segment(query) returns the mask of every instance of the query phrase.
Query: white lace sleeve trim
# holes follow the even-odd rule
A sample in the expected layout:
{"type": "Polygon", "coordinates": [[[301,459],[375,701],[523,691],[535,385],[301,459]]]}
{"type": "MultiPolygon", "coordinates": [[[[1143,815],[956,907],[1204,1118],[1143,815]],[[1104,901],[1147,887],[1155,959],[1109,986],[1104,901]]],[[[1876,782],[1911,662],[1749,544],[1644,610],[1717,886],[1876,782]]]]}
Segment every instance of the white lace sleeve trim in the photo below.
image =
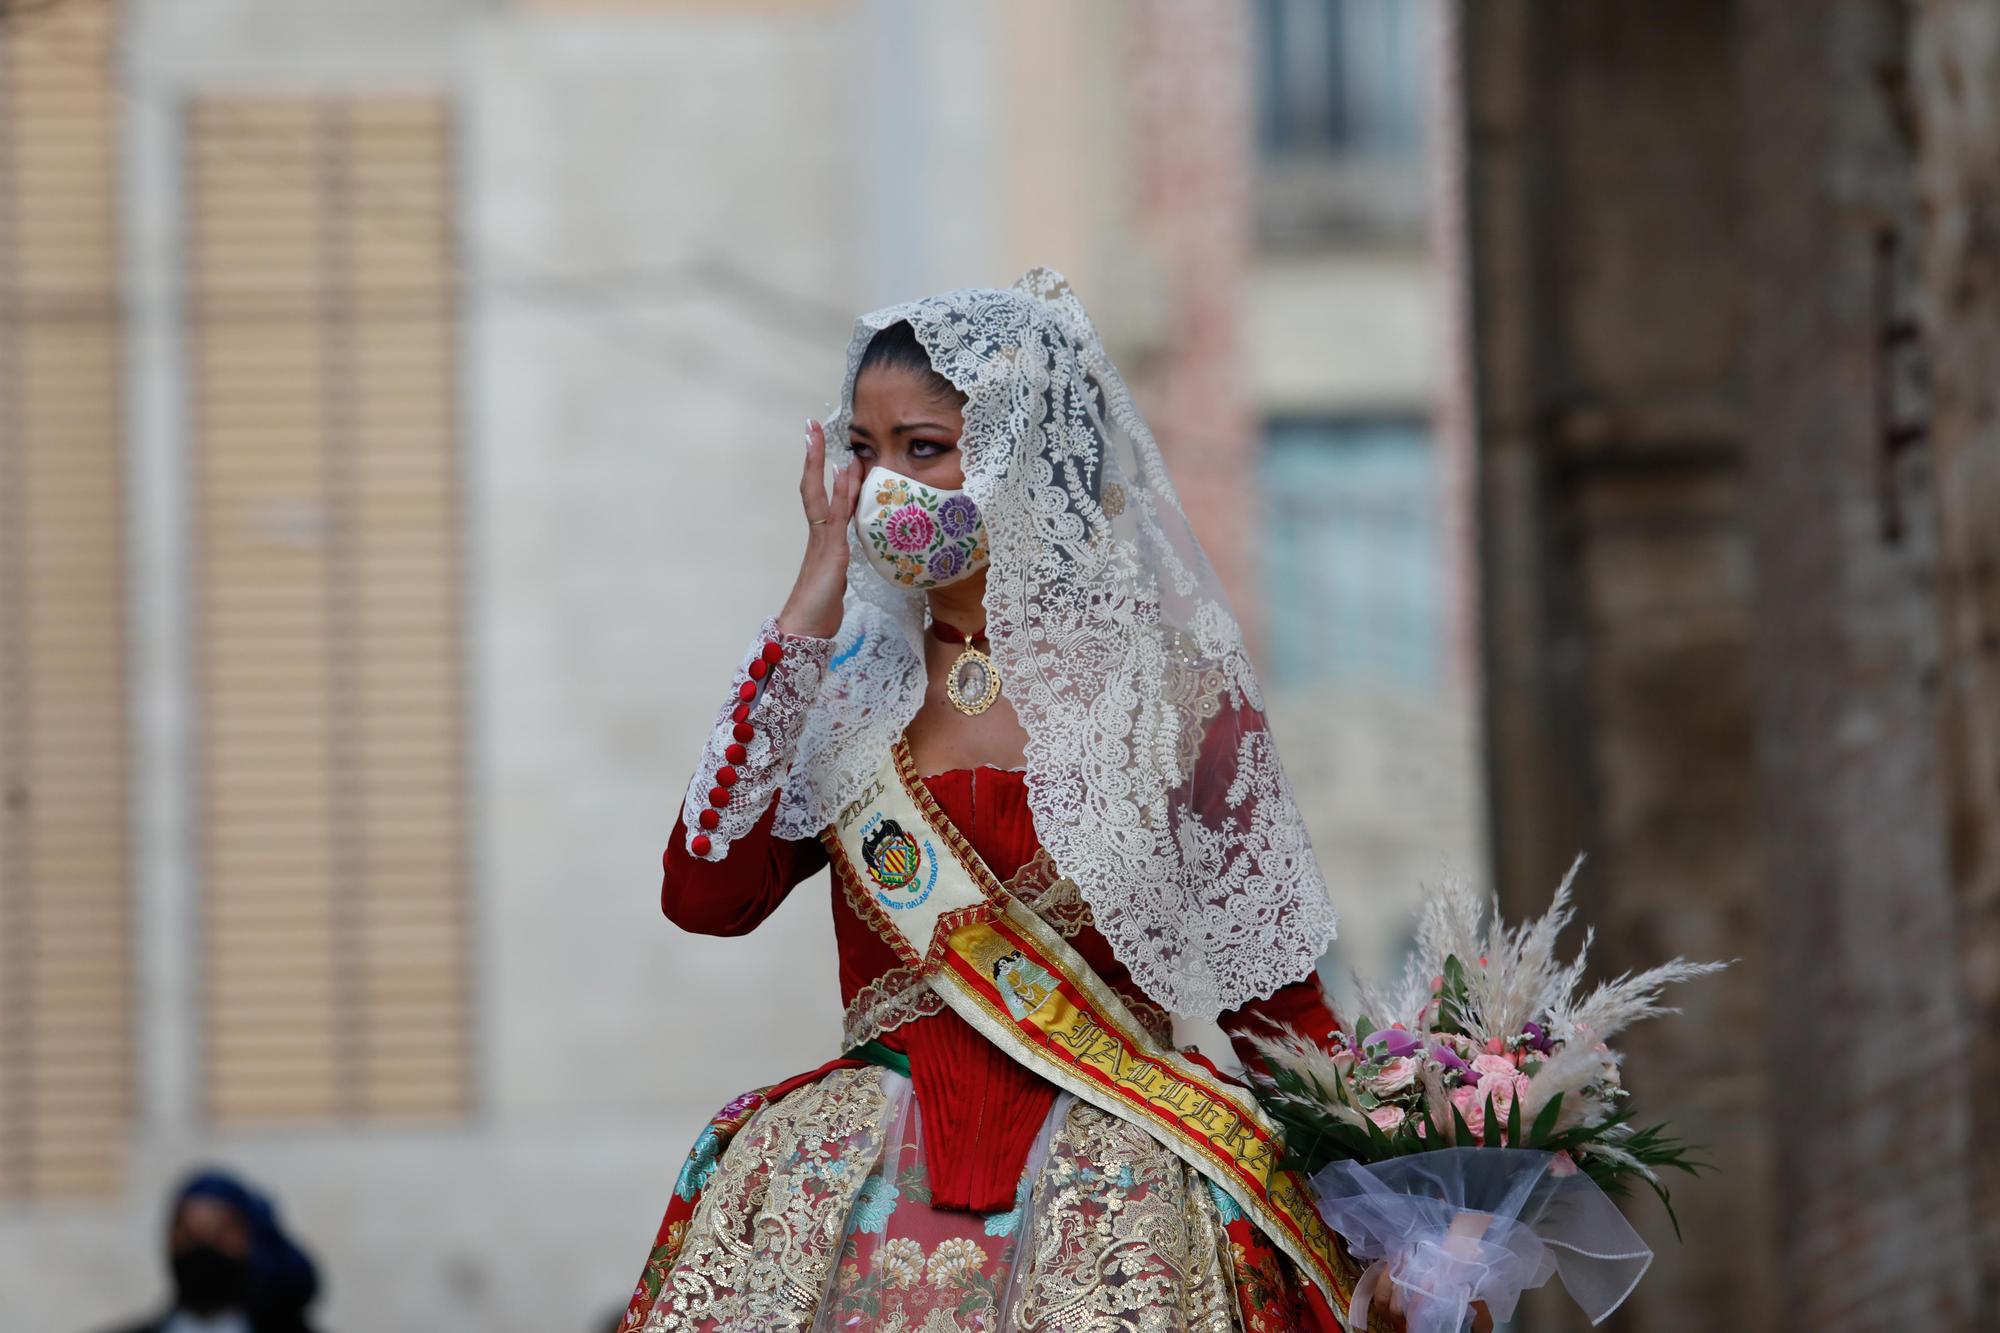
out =
{"type": "Polygon", "coordinates": [[[748,832],[763,814],[786,777],[833,652],[834,640],[782,633],[774,617],[765,620],[738,667],[684,799],[683,816],[689,853],[702,856],[697,838],[707,838],[706,860],[724,860],[733,841],[748,832]],[[750,732],[748,740],[738,740],[739,709],[750,732]],[[703,812],[714,810],[714,828],[703,827],[703,812]],[[774,663],[768,660],[769,646],[775,644],[782,655],[774,663]],[[714,805],[711,793],[727,791],[723,805],[714,805]],[[732,747],[740,745],[742,758],[731,763],[732,747]],[[744,686],[751,686],[752,698],[743,699],[744,686]]]}

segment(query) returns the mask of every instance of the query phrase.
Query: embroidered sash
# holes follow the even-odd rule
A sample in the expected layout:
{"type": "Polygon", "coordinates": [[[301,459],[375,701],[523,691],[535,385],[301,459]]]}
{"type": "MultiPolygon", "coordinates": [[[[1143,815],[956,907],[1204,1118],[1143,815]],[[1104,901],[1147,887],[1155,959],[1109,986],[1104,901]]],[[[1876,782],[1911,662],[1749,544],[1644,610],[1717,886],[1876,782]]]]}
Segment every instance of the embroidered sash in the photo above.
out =
{"type": "Polygon", "coordinates": [[[937,806],[916,774],[906,746],[899,741],[880,773],[822,836],[836,867],[876,926],[954,1011],[1012,1057],[1050,1082],[1111,1114],[1141,1125],[1243,1207],[1250,1217],[1342,1310],[1347,1307],[1355,1276],[1297,1173],[1280,1169],[1278,1134],[1247,1091],[1151,1037],[1123,1000],[1057,932],[1009,894],[937,806]]]}

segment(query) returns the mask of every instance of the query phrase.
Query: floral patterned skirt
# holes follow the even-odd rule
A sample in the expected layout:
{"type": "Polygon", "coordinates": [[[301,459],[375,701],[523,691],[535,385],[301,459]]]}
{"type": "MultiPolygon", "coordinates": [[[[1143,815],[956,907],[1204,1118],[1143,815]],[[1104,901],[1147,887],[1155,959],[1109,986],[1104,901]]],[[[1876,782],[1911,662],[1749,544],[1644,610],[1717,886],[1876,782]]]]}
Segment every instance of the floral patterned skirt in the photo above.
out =
{"type": "Polygon", "coordinates": [[[1065,1095],[1057,1100],[1030,1155],[1011,1211],[987,1215],[933,1209],[924,1166],[921,1114],[909,1079],[889,1069],[845,1064],[734,1102],[703,1132],[689,1158],[623,1327],[632,1332],[830,1330],[857,1333],[1041,1333],[1140,1329],[1165,1333],[1257,1333],[1318,1327],[1289,1261],[1268,1245],[1238,1207],[1142,1129],[1065,1095]]]}

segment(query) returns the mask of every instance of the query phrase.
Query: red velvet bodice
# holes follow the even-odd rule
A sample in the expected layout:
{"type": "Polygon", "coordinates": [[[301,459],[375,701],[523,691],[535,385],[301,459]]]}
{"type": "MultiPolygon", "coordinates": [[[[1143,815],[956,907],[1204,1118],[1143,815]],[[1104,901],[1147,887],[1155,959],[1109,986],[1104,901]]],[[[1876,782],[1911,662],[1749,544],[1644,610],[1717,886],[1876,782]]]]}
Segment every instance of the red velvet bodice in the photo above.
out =
{"type": "MultiPolygon", "coordinates": [[[[915,1018],[882,1036],[882,1042],[909,1057],[935,1206],[996,1213],[1010,1208],[1028,1154],[1057,1092],[1054,1087],[1017,1063],[949,1011],[915,1018]]],[[[746,934],[775,910],[792,888],[827,866],[827,853],[818,841],[774,838],[775,800],[748,836],[737,839],[726,860],[702,860],[685,852],[685,829],[677,824],[663,858],[662,908],[666,916],[685,930],[712,935],[746,934]]],[[[1022,772],[985,768],[948,771],[923,779],[939,807],[1000,880],[1009,880],[1034,859],[1039,848],[1022,772]]],[[[862,988],[902,963],[891,947],[837,890],[832,896],[843,1006],[851,1003],[862,988]]],[[[1240,1037],[1269,1019],[1321,1040],[1338,1025],[1315,978],[1286,987],[1269,998],[1223,1016],[1220,1022],[1249,1061],[1240,1037]]],[[[1108,984],[1146,1005],[1100,931],[1085,923],[1069,941],[1108,984]]]]}

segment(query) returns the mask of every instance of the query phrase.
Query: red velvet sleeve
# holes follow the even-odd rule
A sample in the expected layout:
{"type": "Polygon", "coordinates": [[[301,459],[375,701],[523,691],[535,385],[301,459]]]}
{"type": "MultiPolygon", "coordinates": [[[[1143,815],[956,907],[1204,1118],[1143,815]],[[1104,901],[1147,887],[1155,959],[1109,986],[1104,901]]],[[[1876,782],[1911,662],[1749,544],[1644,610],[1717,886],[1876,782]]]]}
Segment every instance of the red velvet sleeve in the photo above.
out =
{"type": "Polygon", "coordinates": [[[748,832],[736,839],[730,855],[722,860],[699,858],[688,851],[684,818],[678,821],[664,853],[661,901],[663,914],[680,928],[698,934],[733,936],[748,933],[774,912],[794,887],[826,866],[828,857],[818,840],[791,840],[773,836],[776,796],[748,832]]]}
{"type": "MultiPolygon", "coordinates": [[[[1263,1062],[1249,1042],[1250,1036],[1273,1036],[1273,1024],[1286,1028],[1327,1050],[1341,1025],[1316,973],[1281,987],[1268,997],[1219,1015],[1217,1021],[1246,1067],[1261,1070],[1263,1062]]],[[[1205,731],[1199,762],[1202,770],[1199,785],[1209,792],[1225,793],[1236,776],[1238,743],[1246,726],[1263,727],[1263,715],[1246,705],[1239,707],[1225,703],[1205,731]]]]}
{"type": "Polygon", "coordinates": [[[1342,1027],[1316,975],[1282,987],[1269,997],[1221,1015],[1217,1020],[1245,1067],[1262,1070],[1263,1063],[1248,1039],[1252,1036],[1273,1036],[1272,1023],[1287,1028],[1325,1050],[1331,1049],[1334,1034],[1342,1027]]]}

